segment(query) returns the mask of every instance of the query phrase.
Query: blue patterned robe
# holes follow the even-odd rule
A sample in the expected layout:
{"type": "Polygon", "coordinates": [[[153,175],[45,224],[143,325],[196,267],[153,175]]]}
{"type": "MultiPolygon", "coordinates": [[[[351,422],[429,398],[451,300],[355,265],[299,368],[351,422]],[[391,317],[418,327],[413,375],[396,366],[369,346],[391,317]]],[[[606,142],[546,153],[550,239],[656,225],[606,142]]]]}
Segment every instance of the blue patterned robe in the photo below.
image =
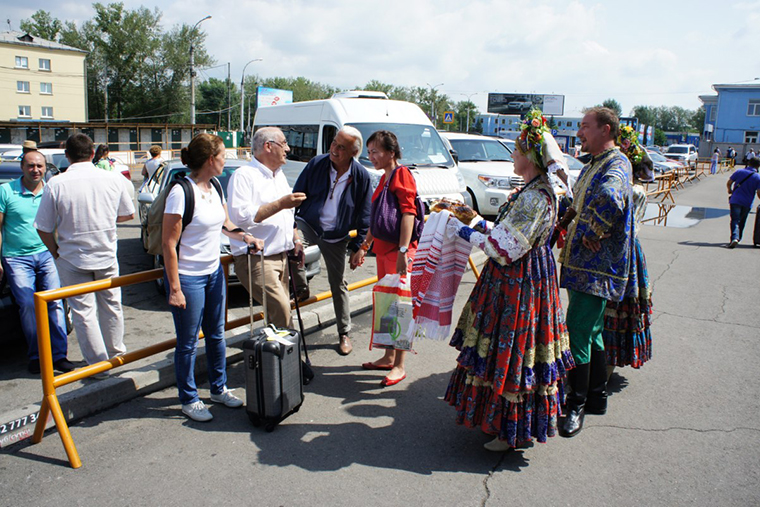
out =
{"type": "Polygon", "coordinates": [[[568,227],[566,243],[559,257],[562,264],[560,286],[566,288],[618,302],[627,296],[636,296],[627,293],[629,272],[634,246],[634,211],[632,201],[632,170],[628,158],[616,146],[594,156],[584,168],[573,189],[574,197],[573,206],[579,215],[568,227]],[[582,244],[582,238],[597,239],[609,233],[610,238],[602,239],[600,251],[595,253],[582,244]]]}

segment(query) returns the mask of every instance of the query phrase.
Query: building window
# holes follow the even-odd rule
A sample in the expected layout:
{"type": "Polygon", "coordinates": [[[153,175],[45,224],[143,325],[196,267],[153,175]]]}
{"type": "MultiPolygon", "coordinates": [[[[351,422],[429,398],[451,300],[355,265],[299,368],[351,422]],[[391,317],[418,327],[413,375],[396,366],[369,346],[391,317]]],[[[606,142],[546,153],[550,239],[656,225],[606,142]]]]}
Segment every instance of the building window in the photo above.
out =
{"type": "Polygon", "coordinates": [[[18,68],[28,69],[28,57],[16,56],[15,59],[15,67],[18,68]]]}
{"type": "Polygon", "coordinates": [[[20,93],[30,93],[30,85],[28,81],[17,81],[17,92],[20,93]]]}
{"type": "Polygon", "coordinates": [[[19,107],[18,105],[18,117],[21,118],[31,118],[31,106],[20,105],[19,107]]]}
{"type": "Polygon", "coordinates": [[[51,71],[51,63],[50,59],[44,59],[40,58],[39,61],[39,70],[42,71],[51,71]]]}
{"type": "Polygon", "coordinates": [[[53,107],[42,106],[41,111],[41,118],[52,119],[53,117],[53,107]]]}
{"type": "Polygon", "coordinates": [[[751,144],[756,144],[758,141],[758,132],[756,131],[745,131],[745,136],[744,143],[751,144]]]}
{"type": "Polygon", "coordinates": [[[44,83],[40,83],[40,93],[43,94],[50,95],[53,93],[52,90],[52,83],[46,83],[42,82],[44,83]]]}

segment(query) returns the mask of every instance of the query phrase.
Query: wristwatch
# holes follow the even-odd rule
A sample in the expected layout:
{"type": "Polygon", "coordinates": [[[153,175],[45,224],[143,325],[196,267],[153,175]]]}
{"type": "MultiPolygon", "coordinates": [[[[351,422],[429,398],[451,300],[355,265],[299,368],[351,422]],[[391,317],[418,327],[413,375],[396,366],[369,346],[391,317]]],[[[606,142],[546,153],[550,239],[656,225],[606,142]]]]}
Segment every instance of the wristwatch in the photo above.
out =
{"type": "Polygon", "coordinates": [[[405,254],[408,252],[408,247],[404,246],[403,247],[399,247],[399,252],[405,254]]]}

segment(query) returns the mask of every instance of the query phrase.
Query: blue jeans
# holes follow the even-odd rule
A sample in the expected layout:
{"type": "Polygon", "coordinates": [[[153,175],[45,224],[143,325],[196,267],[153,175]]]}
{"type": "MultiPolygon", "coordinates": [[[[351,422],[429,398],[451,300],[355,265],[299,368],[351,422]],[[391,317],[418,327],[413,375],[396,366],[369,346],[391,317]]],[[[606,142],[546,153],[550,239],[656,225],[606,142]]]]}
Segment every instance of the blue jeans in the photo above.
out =
{"type": "MultiPolygon", "coordinates": [[[[226,384],[226,344],[224,336],[224,323],[226,288],[226,283],[221,265],[215,273],[201,276],[179,275],[180,285],[186,301],[186,309],[171,307],[177,338],[177,344],[175,350],[175,370],[180,402],[184,405],[193,403],[199,400],[194,374],[199,331],[202,329],[205,337],[208,373],[212,394],[221,394],[226,384]]],[[[164,279],[168,300],[169,288],[168,280],[164,271],[164,279]]]]}
{"type": "Polygon", "coordinates": [[[730,216],[731,240],[741,241],[746,221],[751,208],[736,204],[730,204],[730,216]]]}
{"type": "MultiPolygon", "coordinates": [[[[48,250],[43,252],[27,256],[9,257],[3,258],[3,265],[11,292],[20,309],[20,318],[22,326],[28,345],[28,357],[30,361],[39,359],[36,320],[33,293],[61,287],[54,259],[48,250]]],[[[48,304],[50,333],[52,353],[54,362],[67,357],[67,337],[65,319],[62,301],[56,300],[48,304]]]]}

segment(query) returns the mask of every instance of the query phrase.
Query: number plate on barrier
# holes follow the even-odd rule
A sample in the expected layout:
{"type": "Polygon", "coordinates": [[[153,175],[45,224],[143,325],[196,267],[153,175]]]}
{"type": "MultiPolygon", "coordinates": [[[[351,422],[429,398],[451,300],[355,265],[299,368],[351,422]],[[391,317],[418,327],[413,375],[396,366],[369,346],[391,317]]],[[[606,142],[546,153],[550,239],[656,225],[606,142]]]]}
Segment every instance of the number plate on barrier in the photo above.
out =
{"type": "MultiPolygon", "coordinates": [[[[0,448],[4,448],[24,440],[32,436],[39,414],[39,412],[35,412],[9,422],[0,425],[0,448]]],[[[49,414],[46,426],[52,419],[52,415],[49,414]]]]}

